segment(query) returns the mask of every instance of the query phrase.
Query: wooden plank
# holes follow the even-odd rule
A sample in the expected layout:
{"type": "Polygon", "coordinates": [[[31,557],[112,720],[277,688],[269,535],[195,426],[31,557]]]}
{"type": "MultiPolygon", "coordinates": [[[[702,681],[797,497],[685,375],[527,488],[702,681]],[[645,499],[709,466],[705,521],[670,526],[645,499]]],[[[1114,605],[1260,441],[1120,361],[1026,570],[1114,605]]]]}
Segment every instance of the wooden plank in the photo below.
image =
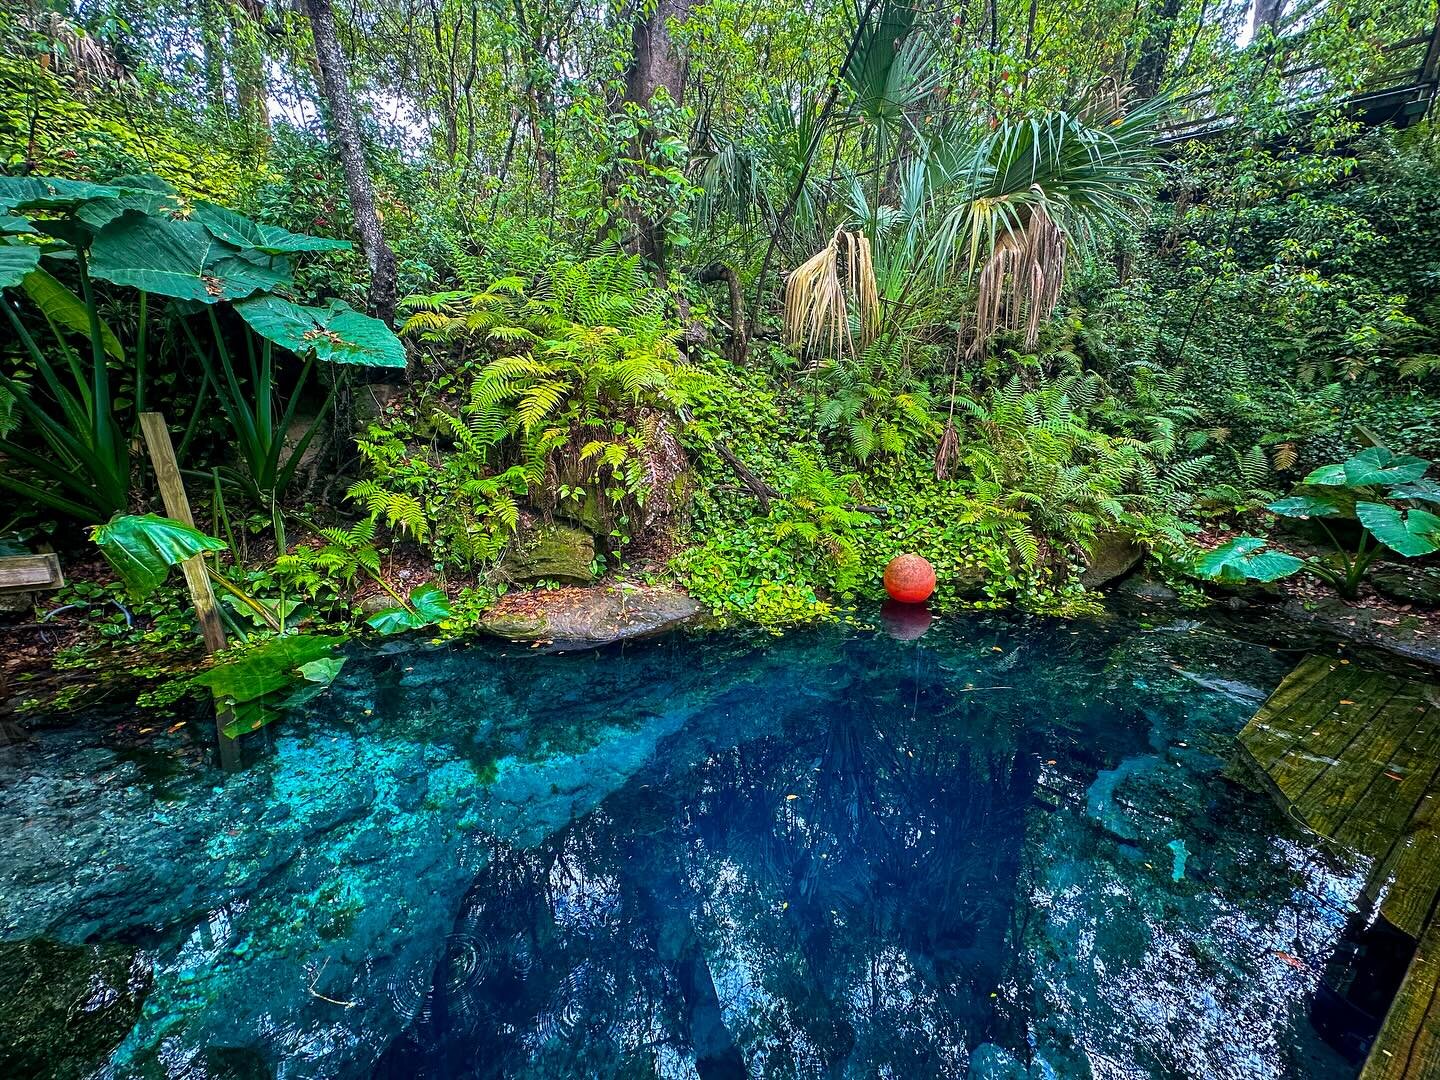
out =
{"type": "Polygon", "coordinates": [[[1440,710],[1432,707],[1426,710],[1409,738],[1393,755],[1352,810],[1351,815],[1331,834],[1340,844],[1358,849],[1364,836],[1370,831],[1369,822],[1379,820],[1394,824],[1390,847],[1400,838],[1423,797],[1440,779],[1440,710]]]}
{"type": "Polygon", "coordinates": [[[1405,831],[1382,870],[1384,876],[1376,884],[1376,894],[1383,894],[1381,914],[1396,927],[1417,938],[1423,933],[1440,889],[1440,792],[1432,788],[1421,800],[1405,831]]]}
{"type": "Polygon", "coordinates": [[[1279,759],[1267,766],[1266,770],[1280,790],[1293,802],[1299,799],[1319,776],[1334,765],[1371,719],[1382,710],[1399,687],[1397,681],[1381,678],[1363,677],[1344,679],[1336,675],[1322,683],[1323,693],[1310,703],[1313,711],[1296,717],[1296,721],[1305,725],[1304,730],[1279,759]]]}
{"type": "MultiPolygon", "coordinates": [[[[194,522],[169,433],[162,414],[155,412],[141,412],[140,421],[167,515],[193,528],[194,522]]],[[[213,654],[226,649],[227,639],[202,554],[182,561],[181,566],[201,628],[207,652],[213,654]]],[[[217,704],[216,728],[221,767],[228,771],[240,767],[239,741],[226,735],[225,728],[233,718],[232,711],[217,704]]]]}
{"type": "Polygon", "coordinates": [[[1341,666],[1338,661],[1318,656],[1310,656],[1286,677],[1260,708],[1239,735],[1239,739],[1255,763],[1263,769],[1281,756],[1297,736],[1298,724],[1293,715],[1297,709],[1302,709],[1312,696],[1328,693],[1322,684],[1336,672],[1349,673],[1355,670],[1352,666],[1341,666]]]}
{"type": "Polygon", "coordinates": [[[1436,995],[1440,982],[1440,920],[1434,920],[1421,940],[1394,1001],[1386,1015],[1359,1080],[1433,1080],[1440,1075],[1440,998],[1436,995]]]}
{"type": "Polygon", "coordinates": [[[51,553],[11,556],[0,556],[0,593],[56,590],[63,586],[64,581],[58,555],[51,553]]]}
{"type": "MultiPolygon", "coordinates": [[[[194,522],[169,433],[162,414],[155,412],[145,412],[140,415],[141,428],[148,448],[167,515],[173,519],[193,528],[194,522]]],[[[196,611],[208,653],[222,651],[228,644],[202,555],[196,555],[182,562],[181,567],[196,611]]]]}
{"type": "MultiPolygon", "coordinates": [[[[1403,774],[1392,772],[1392,760],[1411,739],[1428,711],[1418,683],[1403,682],[1389,700],[1364,725],[1334,765],[1322,772],[1296,800],[1301,817],[1314,830],[1328,837],[1336,837],[1342,825],[1350,823],[1365,794],[1378,782],[1394,787],[1403,781],[1403,774]]],[[[1408,806],[1394,822],[1376,815],[1355,821],[1356,848],[1371,856],[1385,855],[1410,816],[1408,806]]]]}

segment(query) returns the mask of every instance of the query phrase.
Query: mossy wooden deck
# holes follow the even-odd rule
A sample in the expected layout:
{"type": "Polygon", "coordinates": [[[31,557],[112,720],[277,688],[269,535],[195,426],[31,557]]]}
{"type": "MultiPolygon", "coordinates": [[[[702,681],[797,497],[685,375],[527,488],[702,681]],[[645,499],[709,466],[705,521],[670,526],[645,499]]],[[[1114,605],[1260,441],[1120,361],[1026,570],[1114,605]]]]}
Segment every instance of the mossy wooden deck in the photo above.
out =
{"type": "Polygon", "coordinates": [[[1365,891],[1387,921],[1420,942],[1414,958],[1368,1059],[1361,1080],[1440,1080],[1440,918],[1435,917],[1440,885],[1440,685],[1368,670],[1341,660],[1310,656],[1284,680],[1238,737],[1246,757],[1291,816],[1312,830],[1375,860],[1365,891]]]}

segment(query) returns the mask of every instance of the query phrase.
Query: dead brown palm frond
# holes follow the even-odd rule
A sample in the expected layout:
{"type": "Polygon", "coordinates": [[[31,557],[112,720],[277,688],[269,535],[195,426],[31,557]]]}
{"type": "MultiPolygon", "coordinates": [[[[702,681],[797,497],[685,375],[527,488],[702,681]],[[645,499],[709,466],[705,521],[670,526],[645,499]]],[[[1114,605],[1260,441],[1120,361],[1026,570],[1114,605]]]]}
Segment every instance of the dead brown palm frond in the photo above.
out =
{"type": "Polygon", "coordinates": [[[949,479],[953,474],[954,469],[959,460],[957,431],[953,421],[953,406],[952,414],[946,423],[934,457],[934,471],[937,482],[949,479]]]}
{"type": "Polygon", "coordinates": [[[1049,318],[1058,302],[1063,284],[1066,242],[1064,233],[1049,215],[1042,203],[1036,203],[1022,227],[1006,233],[998,239],[977,280],[976,331],[972,352],[978,352],[999,330],[1024,330],[1026,349],[1035,348],[1041,323],[1049,318]]]}
{"type": "Polygon", "coordinates": [[[862,232],[836,229],[828,244],[786,278],[784,324],[787,344],[799,348],[814,348],[833,357],[847,351],[853,356],[873,340],[879,323],[879,302],[869,239],[862,232]],[[850,315],[853,302],[859,331],[858,349],[850,328],[850,315]]]}
{"type": "Polygon", "coordinates": [[[105,44],[59,13],[51,11],[19,16],[21,26],[49,40],[51,45],[50,52],[42,58],[45,65],[58,71],[69,70],[81,85],[90,82],[133,83],[134,79],[105,44]]]}

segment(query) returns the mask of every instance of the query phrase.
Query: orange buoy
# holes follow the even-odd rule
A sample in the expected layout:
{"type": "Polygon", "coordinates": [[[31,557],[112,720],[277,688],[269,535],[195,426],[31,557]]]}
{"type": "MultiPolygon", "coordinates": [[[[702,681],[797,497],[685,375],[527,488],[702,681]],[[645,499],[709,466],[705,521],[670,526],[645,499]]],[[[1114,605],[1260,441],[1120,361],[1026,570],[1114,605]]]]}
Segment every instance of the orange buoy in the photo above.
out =
{"type": "Polygon", "coordinates": [[[902,554],[892,559],[885,569],[883,579],[886,590],[893,599],[906,603],[922,603],[932,595],[936,585],[936,575],[930,563],[924,558],[914,554],[902,554]]]}

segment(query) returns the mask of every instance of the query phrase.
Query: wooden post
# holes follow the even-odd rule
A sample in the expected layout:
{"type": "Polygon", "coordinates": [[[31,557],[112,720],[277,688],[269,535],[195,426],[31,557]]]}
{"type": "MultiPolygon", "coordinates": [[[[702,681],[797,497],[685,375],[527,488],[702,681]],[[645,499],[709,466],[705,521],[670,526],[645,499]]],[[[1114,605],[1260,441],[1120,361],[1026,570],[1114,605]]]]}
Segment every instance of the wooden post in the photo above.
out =
{"type": "MultiPolygon", "coordinates": [[[[192,528],[195,524],[166,423],[162,414],[157,412],[143,412],[139,417],[142,430],[167,516],[192,528]]],[[[183,561],[181,565],[209,655],[227,648],[227,638],[204,561],[201,553],[183,561]]],[[[228,709],[217,710],[217,731],[222,767],[229,769],[238,765],[238,740],[228,737],[223,729],[232,717],[228,709]]]]}

